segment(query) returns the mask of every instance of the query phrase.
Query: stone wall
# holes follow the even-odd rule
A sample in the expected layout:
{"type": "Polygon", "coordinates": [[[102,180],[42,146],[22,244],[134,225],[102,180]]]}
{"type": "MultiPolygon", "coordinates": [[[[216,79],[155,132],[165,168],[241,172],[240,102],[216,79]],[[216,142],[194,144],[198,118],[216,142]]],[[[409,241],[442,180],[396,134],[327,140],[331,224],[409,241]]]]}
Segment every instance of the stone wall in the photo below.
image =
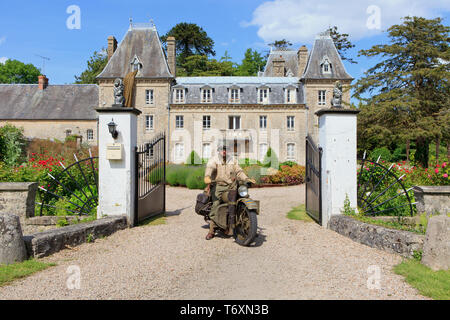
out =
{"type": "Polygon", "coordinates": [[[450,212],[450,186],[415,186],[413,190],[414,190],[414,195],[417,203],[416,207],[419,214],[423,213],[432,214],[446,214],[450,212]]]}
{"type": "Polygon", "coordinates": [[[354,219],[348,216],[342,215],[333,215],[329,222],[329,227],[330,229],[355,241],[363,244],[389,252],[399,254],[408,258],[412,258],[415,252],[423,251],[425,236],[411,232],[391,229],[380,226],[368,224],[354,219]]]}
{"type": "Polygon", "coordinates": [[[38,184],[35,182],[7,182],[5,183],[0,183],[0,212],[7,212],[19,216],[21,223],[24,223],[25,219],[34,216],[35,197],[36,195],[38,184]]]}

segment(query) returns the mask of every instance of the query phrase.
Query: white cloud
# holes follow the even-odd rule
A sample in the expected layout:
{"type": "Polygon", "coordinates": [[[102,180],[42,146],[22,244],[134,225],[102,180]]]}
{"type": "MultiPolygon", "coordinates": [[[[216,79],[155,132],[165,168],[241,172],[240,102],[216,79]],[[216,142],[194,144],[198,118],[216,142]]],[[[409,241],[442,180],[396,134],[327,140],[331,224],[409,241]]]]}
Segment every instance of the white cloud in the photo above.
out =
{"type": "Polygon", "coordinates": [[[266,43],[284,38],[294,43],[303,42],[312,42],[317,34],[327,29],[327,27],[337,25],[340,32],[348,33],[353,41],[377,34],[393,25],[401,22],[401,18],[407,16],[422,16],[428,18],[440,17],[444,11],[450,11],[450,0],[430,0],[426,1],[418,0],[350,0],[346,1],[324,0],[274,0],[265,2],[255,9],[251,22],[241,22],[242,27],[253,26],[258,26],[258,36],[263,39],[266,43]],[[373,10],[368,13],[368,8],[373,5],[378,6],[380,10],[381,29],[369,29],[367,25],[369,17],[373,14],[373,10]]]}
{"type": "Polygon", "coordinates": [[[8,59],[7,57],[0,57],[0,64],[4,64],[8,59]]]}

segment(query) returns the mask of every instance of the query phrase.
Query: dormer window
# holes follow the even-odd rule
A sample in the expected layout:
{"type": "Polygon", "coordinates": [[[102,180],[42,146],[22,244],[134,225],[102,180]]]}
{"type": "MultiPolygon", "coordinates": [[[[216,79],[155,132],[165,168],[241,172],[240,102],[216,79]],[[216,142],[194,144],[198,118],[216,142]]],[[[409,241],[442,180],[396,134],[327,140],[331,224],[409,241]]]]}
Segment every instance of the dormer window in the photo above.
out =
{"type": "Polygon", "coordinates": [[[137,58],[136,54],[131,62],[133,72],[134,71],[139,71],[142,67],[142,65],[138,57],[137,58]]]}
{"type": "Polygon", "coordinates": [[[234,86],[229,89],[229,103],[240,103],[240,90],[242,90],[238,87],[234,86]]]}
{"type": "Polygon", "coordinates": [[[321,65],[321,69],[323,74],[331,74],[331,70],[332,66],[328,58],[328,57],[325,56],[322,60],[321,65]]]}
{"type": "Polygon", "coordinates": [[[178,89],[174,89],[174,98],[173,96],[174,103],[185,103],[185,89],[183,88],[176,88],[178,89]]]}
{"type": "Polygon", "coordinates": [[[262,87],[258,89],[258,103],[265,104],[269,103],[269,88],[267,87],[262,87]]]}
{"type": "Polygon", "coordinates": [[[285,88],[285,103],[290,104],[298,103],[297,102],[297,88],[294,86],[287,86],[289,87],[285,88]]]}
{"type": "Polygon", "coordinates": [[[201,103],[212,103],[212,95],[213,89],[209,87],[203,87],[201,90],[201,103]]]}

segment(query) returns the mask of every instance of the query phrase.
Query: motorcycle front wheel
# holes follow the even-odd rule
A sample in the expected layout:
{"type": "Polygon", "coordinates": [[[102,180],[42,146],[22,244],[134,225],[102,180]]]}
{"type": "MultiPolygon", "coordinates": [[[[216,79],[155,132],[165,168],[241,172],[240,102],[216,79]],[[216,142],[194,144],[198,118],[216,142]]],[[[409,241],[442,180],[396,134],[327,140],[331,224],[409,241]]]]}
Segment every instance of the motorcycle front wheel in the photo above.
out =
{"type": "Polygon", "coordinates": [[[249,246],[253,241],[256,236],[257,230],[257,215],[254,210],[250,210],[245,206],[240,206],[236,221],[236,225],[234,229],[234,237],[236,242],[240,245],[245,246],[249,246]]]}

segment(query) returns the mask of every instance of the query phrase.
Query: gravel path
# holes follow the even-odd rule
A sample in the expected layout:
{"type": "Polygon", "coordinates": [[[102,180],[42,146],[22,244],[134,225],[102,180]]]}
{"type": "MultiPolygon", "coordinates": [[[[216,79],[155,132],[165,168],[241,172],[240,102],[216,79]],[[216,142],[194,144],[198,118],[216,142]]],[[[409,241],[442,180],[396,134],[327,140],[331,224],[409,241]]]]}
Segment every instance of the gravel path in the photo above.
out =
{"type": "Polygon", "coordinates": [[[289,220],[284,215],[293,207],[304,201],[304,186],[276,188],[251,189],[252,198],[261,200],[262,212],[258,222],[260,228],[257,243],[252,247],[240,247],[230,238],[217,237],[209,241],[203,240],[208,230],[202,218],[193,212],[194,199],[199,191],[168,187],[167,204],[168,216],[166,225],[146,226],[120,231],[107,238],[69,250],[65,250],[41,260],[56,262],[56,266],[4,287],[0,287],[0,299],[423,299],[416,290],[405,283],[402,277],[392,273],[392,267],[401,261],[401,257],[362,245],[313,223],[289,220]],[[81,289],[67,290],[67,267],[77,265],[81,271],[81,289]],[[368,269],[373,264],[381,269],[381,289],[371,290],[367,289],[368,269]]]}

